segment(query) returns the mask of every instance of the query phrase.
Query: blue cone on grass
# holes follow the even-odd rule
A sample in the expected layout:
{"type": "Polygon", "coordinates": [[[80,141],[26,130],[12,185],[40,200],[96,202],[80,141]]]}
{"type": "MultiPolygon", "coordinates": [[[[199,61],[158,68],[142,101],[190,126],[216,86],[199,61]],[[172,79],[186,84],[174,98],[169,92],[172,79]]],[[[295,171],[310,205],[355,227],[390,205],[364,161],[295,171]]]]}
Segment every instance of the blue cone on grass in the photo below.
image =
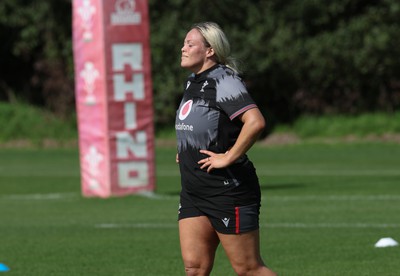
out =
{"type": "Polygon", "coordinates": [[[6,272],[10,270],[5,264],[0,263],[0,272],[6,272]]]}

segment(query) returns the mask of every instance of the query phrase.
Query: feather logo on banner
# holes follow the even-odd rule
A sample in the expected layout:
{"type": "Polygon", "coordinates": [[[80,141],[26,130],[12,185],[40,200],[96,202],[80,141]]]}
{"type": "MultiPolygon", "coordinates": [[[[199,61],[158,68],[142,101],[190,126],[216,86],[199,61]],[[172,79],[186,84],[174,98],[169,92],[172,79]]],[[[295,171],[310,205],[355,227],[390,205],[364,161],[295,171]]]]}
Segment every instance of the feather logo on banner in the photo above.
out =
{"type": "Polygon", "coordinates": [[[93,24],[93,17],[96,12],[96,7],[92,5],[91,1],[89,0],[85,0],[81,3],[83,4],[77,8],[77,12],[79,16],[81,19],[83,31],[83,37],[84,41],[91,41],[93,38],[93,30],[92,32],[93,24]]]}

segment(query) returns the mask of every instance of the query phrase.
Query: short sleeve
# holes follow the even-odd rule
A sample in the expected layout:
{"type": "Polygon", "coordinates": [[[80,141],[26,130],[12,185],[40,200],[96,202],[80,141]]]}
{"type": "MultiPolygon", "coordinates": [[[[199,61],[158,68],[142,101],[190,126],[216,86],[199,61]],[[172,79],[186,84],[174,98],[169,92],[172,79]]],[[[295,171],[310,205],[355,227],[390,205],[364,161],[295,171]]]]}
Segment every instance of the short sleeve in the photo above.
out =
{"type": "Polygon", "coordinates": [[[238,76],[234,75],[225,75],[222,79],[217,80],[216,87],[216,101],[218,106],[229,116],[230,120],[232,120],[241,114],[252,108],[256,108],[257,106],[252,98],[248,92],[242,80],[238,76]]]}

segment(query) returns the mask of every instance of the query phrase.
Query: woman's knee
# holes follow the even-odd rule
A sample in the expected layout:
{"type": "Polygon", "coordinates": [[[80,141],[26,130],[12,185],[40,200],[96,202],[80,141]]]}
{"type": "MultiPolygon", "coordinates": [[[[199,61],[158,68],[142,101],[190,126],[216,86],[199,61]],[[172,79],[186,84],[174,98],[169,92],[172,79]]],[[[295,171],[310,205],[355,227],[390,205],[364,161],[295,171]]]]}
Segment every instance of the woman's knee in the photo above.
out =
{"type": "Polygon", "coordinates": [[[237,275],[240,276],[244,276],[251,275],[252,271],[256,271],[256,268],[258,267],[255,267],[247,263],[239,263],[241,264],[236,263],[232,263],[232,267],[237,275]]]}
{"type": "Polygon", "coordinates": [[[192,276],[197,275],[195,276],[205,275],[209,275],[211,271],[213,266],[213,262],[208,261],[200,259],[184,259],[184,263],[186,275],[188,276],[192,276]]]}

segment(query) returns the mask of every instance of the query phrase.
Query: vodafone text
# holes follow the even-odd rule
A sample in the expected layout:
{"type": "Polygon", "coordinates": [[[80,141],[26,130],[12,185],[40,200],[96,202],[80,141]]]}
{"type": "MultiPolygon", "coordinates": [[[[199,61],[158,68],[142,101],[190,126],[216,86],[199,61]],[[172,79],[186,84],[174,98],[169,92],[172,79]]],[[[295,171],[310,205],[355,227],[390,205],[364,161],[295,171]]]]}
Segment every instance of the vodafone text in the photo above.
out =
{"type": "Polygon", "coordinates": [[[186,125],[183,123],[179,123],[175,125],[175,129],[178,130],[180,130],[193,131],[194,129],[193,125],[186,125]]]}

